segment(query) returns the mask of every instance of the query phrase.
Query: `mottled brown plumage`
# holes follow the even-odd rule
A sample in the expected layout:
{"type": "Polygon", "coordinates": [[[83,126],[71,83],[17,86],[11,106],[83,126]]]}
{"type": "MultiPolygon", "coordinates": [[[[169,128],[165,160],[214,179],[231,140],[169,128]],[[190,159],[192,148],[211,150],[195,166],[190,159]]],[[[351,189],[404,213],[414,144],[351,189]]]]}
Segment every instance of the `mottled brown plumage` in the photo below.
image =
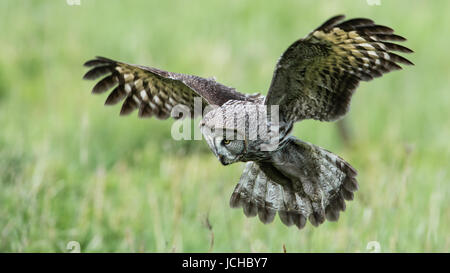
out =
{"type": "Polygon", "coordinates": [[[305,119],[314,119],[324,121],[330,121],[338,119],[348,112],[352,95],[360,81],[369,81],[376,77],[393,70],[402,69],[397,63],[412,65],[410,61],[392,52],[396,51],[411,53],[410,49],[386,41],[405,41],[403,37],[394,34],[391,28],[375,24],[371,19],[358,18],[338,23],[345,18],[341,15],[331,18],[304,38],[293,43],[283,54],[277,63],[273,78],[266,100],[266,104],[271,105],[275,104],[281,107],[280,112],[286,122],[293,122],[305,119]]]}
{"type": "Polygon", "coordinates": [[[103,93],[113,88],[105,103],[109,105],[123,101],[121,114],[126,115],[139,108],[139,117],[168,118],[176,105],[184,105],[194,115],[194,98],[200,98],[202,109],[209,105],[219,106],[206,114],[200,124],[203,136],[213,152],[224,166],[235,162],[247,162],[245,169],[230,199],[231,207],[242,207],[245,215],[249,217],[256,216],[264,223],[272,222],[277,212],[284,225],[296,225],[299,229],[303,228],[308,220],[312,225],[317,226],[326,220],[335,221],[346,207],[345,201],[352,200],[358,187],[356,170],[342,158],[322,148],[295,138],[289,135],[294,123],[306,119],[333,121],[348,113],[352,95],[360,81],[368,81],[394,70],[401,69],[400,64],[412,65],[410,61],[392,52],[412,53],[410,49],[394,43],[407,40],[393,33],[391,28],[375,24],[371,19],[359,18],[343,21],[344,16],[340,15],[328,20],[305,37],[293,43],[278,60],[267,96],[242,94],[213,80],[185,74],[169,72],[154,68],[128,64],[101,57],[85,62],[90,69],[83,78],[91,80],[106,76],[93,87],[92,93],[103,93]],[[273,144],[273,128],[279,128],[274,150],[262,149],[273,144]],[[279,124],[271,116],[273,106],[279,106],[279,124]],[[228,132],[241,138],[229,138],[228,132]],[[260,128],[268,130],[261,133],[260,128]]]}
{"type": "Polygon", "coordinates": [[[167,119],[170,115],[172,108],[176,105],[186,105],[193,114],[194,112],[194,97],[202,98],[203,107],[211,103],[219,106],[230,100],[246,100],[249,96],[236,92],[234,88],[227,87],[219,83],[212,79],[207,79],[196,76],[164,71],[156,68],[129,64],[112,60],[104,57],[97,57],[97,58],[86,62],[84,65],[92,68],[84,75],[84,79],[90,80],[94,80],[102,76],[107,75],[94,86],[92,93],[97,94],[105,92],[114,87],[113,91],[108,96],[105,103],[107,105],[112,105],[124,100],[120,114],[127,115],[139,108],[139,117],[149,117],[154,116],[160,119],[167,119]]]}

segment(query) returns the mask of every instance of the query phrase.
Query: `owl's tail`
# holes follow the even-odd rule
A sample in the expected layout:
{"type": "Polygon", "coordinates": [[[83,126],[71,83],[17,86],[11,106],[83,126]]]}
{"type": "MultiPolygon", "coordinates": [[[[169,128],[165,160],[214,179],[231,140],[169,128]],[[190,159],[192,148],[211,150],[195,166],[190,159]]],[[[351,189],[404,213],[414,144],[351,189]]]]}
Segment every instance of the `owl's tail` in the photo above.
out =
{"type": "Polygon", "coordinates": [[[357,171],[341,158],[326,150],[314,145],[298,140],[292,140],[283,151],[288,162],[284,164],[274,164],[251,162],[247,163],[239,182],[235,188],[230,200],[230,206],[234,208],[243,207],[244,214],[248,217],[258,216],[263,223],[269,223],[273,221],[276,213],[278,212],[280,219],[285,225],[290,226],[294,224],[300,229],[304,227],[308,218],[312,225],[317,226],[326,220],[333,221],[338,221],[340,211],[344,211],[346,207],[345,200],[353,200],[353,193],[359,188],[355,178],[357,171]],[[293,171],[292,162],[296,162],[296,170],[293,171]],[[293,161],[292,157],[297,157],[293,161]]]}

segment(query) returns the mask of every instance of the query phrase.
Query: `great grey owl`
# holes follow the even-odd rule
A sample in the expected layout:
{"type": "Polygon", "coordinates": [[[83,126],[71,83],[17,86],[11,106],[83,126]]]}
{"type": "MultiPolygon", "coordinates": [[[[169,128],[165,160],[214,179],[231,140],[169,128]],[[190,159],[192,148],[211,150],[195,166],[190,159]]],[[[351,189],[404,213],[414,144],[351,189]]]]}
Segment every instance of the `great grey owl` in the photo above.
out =
{"type": "Polygon", "coordinates": [[[199,100],[202,111],[210,105],[218,106],[207,111],[200,123],[202,133],[212,151],[223,165],[239,162],[246,162],[245,169],[231,197],[230,207],[242,207],[246,217],[257,216],[264,223],[271,223],[277,211],[282,222],[288,226],[295,225],[300,229],[304,227],[308,218],[312,225],[317,226],[326,220],[337,221],[340,212],[346,209],[345,200],[352,200],[357,189],[356,170],[342,158],[322,148],[298,139],[290,135],[294,123],[306,119],[333,122],[348,112],[352,95],[360,81],[367,81],[393,70],[401,69],[398,63],[412,65],[410,61],[392,52],[412,53],[410,49],[388,41],[405,41],[406,39],[393,33],[391,28],[375,24],[371,19],[359,18],[343,21],[344,15],[339,15],[328,20],[305,37],[294,42],[282,55],[277,62],[267,96],[242,94],[211,79],[207,79],[196,76],[164,71],[156,68],[129,64],[101,57],[86,62],[85,66],[92,68],[85,74],[84,79],[93,80],[107,74],[91,91],[97,95],[115,87],[105,101],[108,106],[124,100],[120,114],[125,116],[137,108],[139,117],[155,117],[161,119],[180,118],[172,112],[177,105],[182,105],[193,113],[195,101],[199,100]],[[275,137],[275,146],[268,150],[273,143],[275,137]]]}

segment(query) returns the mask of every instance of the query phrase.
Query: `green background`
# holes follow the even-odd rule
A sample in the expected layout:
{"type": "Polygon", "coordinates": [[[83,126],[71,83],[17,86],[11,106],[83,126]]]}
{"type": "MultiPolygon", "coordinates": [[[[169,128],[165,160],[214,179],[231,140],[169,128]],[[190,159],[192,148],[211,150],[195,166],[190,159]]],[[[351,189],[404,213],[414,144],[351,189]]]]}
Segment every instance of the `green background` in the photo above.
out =
{"type": "Polygon", "coordinates": [[[0,8],[0,252],[65,252],[69,241],[79,241],[82,252],[213,252],[282,251],[284,244],[288,252],[366,252],[369,241],[378,241],[382,252],[450,251],[449,169],[450,165],[450,107],[449,1],[382,1],[380,6],[372,6],[363,1],[108,1],[81,0],[79,6],[72,6],[63,1],[24,1],[2,0],[0,8]],[[359,171],[360,190],[336,223],[326,222],[317,229],[308,224],[304,230],[284,227],[278,218],[269,226],[254,218],[247,219],[241,210],[228,208],[229,197],[243,169],[243,163],[222,167],[202,141],[174,141],[170,134],[172,120],[139,119],[136,114],[119,118],[120,107],[102,107],[106,96],[91,96],[90,91],[95,82],[83,81],[83,62],[96,55],[207,77],[216,76],[218,81],[249,93],[259,92],[266,93],[276,60],[293,41],[304,36],[328,18],[341,12],[351,17],[370,17],[378,23],[393,27],[397,33],[408,38],[405,44],[416,52],[407,57],[416,64],[369,83],[362,83],[353,98],[351,110],[346,119],[353,138],[347,146],[339,136],[336,124],[306,121],[296,125],[293,135],[323,147],[343,157],[359,171]]]}

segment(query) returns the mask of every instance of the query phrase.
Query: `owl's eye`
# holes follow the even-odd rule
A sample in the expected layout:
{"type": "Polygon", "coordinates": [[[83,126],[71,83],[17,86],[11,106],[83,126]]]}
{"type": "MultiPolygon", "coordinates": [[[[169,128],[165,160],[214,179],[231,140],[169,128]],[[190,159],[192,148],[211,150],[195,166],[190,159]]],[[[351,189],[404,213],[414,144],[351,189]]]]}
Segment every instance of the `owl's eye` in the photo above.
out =
{"type": "Polygon", "coordinates": [[[222,142],[224,145],[227,145],[231,143],[231,141],[229,140],[224,139],[222,142]]]}

